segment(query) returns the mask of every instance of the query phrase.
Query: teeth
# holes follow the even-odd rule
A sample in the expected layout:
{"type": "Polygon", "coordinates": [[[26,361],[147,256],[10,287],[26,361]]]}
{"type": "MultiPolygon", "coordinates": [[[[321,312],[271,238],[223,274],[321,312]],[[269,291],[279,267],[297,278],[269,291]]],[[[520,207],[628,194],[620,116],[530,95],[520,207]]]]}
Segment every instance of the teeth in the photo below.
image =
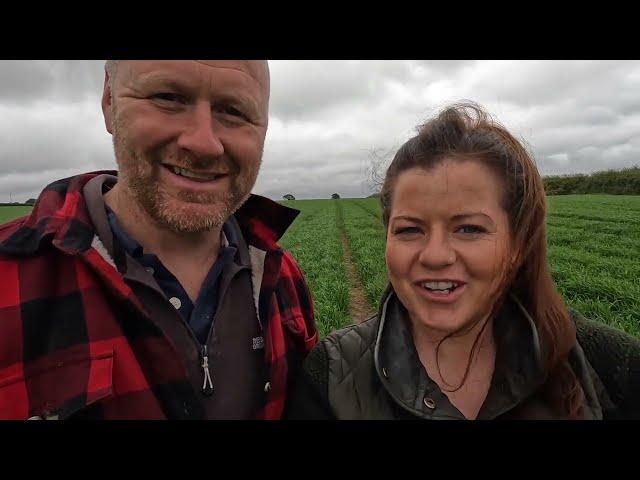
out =
{"type": "Polygon", "coordinates": [[[431,290],[448,290],[458,286],[458,284],[454,282],[442,281],[437,281],[435,282],[425,282],[423,285],[424,288],[427,288],[431,290]]]}
{"type": "Polygon", "coordinates": [[[174,166],[171,166],[171,168],[175,174],[183,176],[189,178],[204,180],[213,180],[219,176],[215,174],[202,174],[198,173],[185,169],[174,166]]]}

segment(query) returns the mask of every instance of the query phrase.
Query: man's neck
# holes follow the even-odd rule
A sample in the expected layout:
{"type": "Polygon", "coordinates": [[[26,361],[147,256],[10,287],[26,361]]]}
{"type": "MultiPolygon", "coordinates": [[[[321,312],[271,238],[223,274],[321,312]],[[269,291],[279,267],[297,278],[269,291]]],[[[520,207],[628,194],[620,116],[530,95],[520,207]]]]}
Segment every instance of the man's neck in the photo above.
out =
{"type": "Polygon", "coordinates": [[[207,273],[216,260],[220,251],[221,227],[198,233],[184,233],[171,231],[159,225],[145,213],[135,200],[116,184],[111,190],[104,195],[106,205],[113,210],[125,231],[142,246],[145,252],[152,253],[158,257],[164,266],[170,270],[183,286],[192,300],[196,299],[201,286],[207,273]]]}

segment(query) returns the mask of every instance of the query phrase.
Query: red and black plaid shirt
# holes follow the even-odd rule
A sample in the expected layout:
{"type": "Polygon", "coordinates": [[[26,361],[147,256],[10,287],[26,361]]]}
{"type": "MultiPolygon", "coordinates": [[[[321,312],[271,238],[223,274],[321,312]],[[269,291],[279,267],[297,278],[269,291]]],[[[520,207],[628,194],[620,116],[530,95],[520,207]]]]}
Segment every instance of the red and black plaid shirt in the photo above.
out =
{"type": "MultiPolygon", "coordinates": [[[[82,194],[82,188],[95,174],[116,172],[95,172],[58,181],[46,187],[38,199],[31,214],[0,227],[0,418],[9,419],[81,417],[83,412],[106,419],[204,419],[204,410],[172,342],[156,327],[118,271],[100,249],[82,194]]],[[[256,419],[280,419],[284,410],[287,388],[307,354],[318,340],[310,294],[301,272],[293,258],[276,243],[299,212],[253,194],[235,215],[249,246],[264,252],[264,271],[258,297],[258,314],[264,328],[265,358],[271,388],[256,419]]]]}

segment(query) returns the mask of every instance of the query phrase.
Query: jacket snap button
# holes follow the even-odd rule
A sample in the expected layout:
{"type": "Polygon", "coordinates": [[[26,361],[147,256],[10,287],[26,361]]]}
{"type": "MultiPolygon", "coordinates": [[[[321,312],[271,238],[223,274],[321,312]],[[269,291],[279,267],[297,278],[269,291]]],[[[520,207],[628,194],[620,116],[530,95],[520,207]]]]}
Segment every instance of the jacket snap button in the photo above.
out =
{"type": "Polygon", "coordinates": [[[436,405],[434,400],[431,398],[425,397],[423,401],[425,406],[430,409],[435,409],[436,405]]]}
{"type": "Polygon", "coordinates": [[[181,307],[181,301],[180,299],[176,297],[172,297],[169,301],[174,307],[176,309],[180,309],[181,307]]]}
{"type": "Polygon", "coordinates": [[[388,374],[385,368],[382,368],[382,372],[384,377],[387,378],[388,378],[388,374]]]}

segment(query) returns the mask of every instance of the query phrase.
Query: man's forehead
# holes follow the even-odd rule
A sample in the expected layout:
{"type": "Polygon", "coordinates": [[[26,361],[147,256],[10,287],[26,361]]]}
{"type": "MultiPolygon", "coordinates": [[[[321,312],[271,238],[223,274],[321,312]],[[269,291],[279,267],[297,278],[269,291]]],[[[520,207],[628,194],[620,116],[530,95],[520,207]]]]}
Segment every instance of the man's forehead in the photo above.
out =
{"type": "Polygon", "coordinates": [[[257,82],[260,86],[268,92],[269,88],[269,71],[267,62],[262,60],[179,60],[175,61],[167,60],[148,61],[140,60],[124,61],[138,73],[147,73],[158,68],[167,67],[172,68],[188,67],[190,63],[192,67],[197,66],[206,68],[235,70],[247,75],[257,82]]]}
{"type": "Polygon", "coordinates": [[[206,66],[217,68],[224,68],[233,69],[244,72],[255,78],[262,84],[262,80],[268,76],[268,65],[266,61],[258,60],[197,60],[195,61],[206,66]]]}

